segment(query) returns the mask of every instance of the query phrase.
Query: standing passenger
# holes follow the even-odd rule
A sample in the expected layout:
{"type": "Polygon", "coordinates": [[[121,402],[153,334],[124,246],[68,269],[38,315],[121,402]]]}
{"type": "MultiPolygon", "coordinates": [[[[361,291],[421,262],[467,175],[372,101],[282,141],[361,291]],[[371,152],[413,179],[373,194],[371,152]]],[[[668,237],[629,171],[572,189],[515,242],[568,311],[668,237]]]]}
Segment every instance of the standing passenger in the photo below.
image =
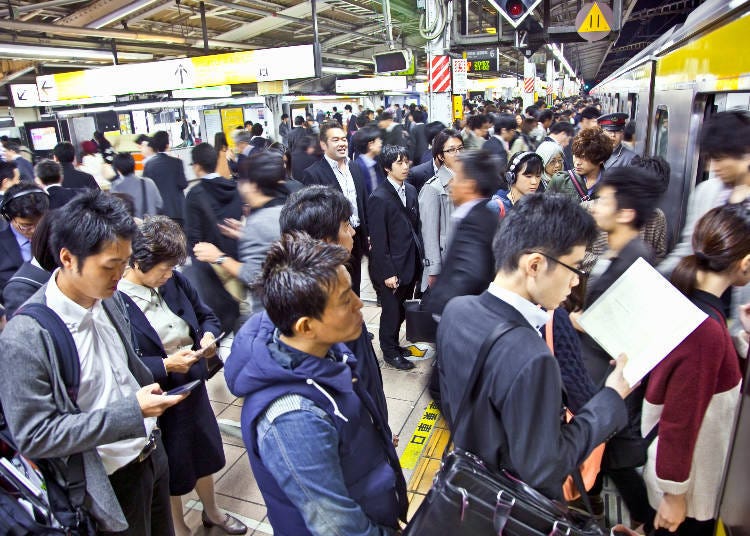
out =
{"type": "Polygon", "coordinates": [[[637,154],[622,144],[623,140],[624,130],[628,115],[624,113],[613,113],[598,117],[598,124],[612,141],[613,147],[613,151],[611,156],[605,163],[605,169],[618,166],[625,166],[629,165],[633,158],[637,156],[637,154]]]}
{"type": "Polygon", "coordinates": [[[62,142],[57,144],[53,150],[53,158],[62,166],[63,174],[63,186],[69,188],[87,188],[96,190],[100,189],[93,175],[76,169],[74,165],[75,157],[75,147],[69,142],[62,142]]]}
{"type": "Polygon", "coordinates": [[[147,161],[142,175],[151,179],[159,189],[163,202],[163,206],[160,213],[169,217],[177,222],[183,228],[185,224],[184,210],[185,198],[183,191],[188,187],[182,160],[166,154],[170,147],[168,133],[164,131],[156,131],[148,144],[157,153],[147,161]]]}
{"type": "Polygon", "coordinates": [[[136,177],[135,172],[135,162],[133,156],[129,153],[118,153],[113,160],[113,167],[117,173],[117,177],[112,181],[111,192],[128,194],[133,198],[135,207],[134,217],[141,219],[148,215],[157,215],[163,207],[163,201],[160,192],[153,180],[147,177],[136,177]]]}

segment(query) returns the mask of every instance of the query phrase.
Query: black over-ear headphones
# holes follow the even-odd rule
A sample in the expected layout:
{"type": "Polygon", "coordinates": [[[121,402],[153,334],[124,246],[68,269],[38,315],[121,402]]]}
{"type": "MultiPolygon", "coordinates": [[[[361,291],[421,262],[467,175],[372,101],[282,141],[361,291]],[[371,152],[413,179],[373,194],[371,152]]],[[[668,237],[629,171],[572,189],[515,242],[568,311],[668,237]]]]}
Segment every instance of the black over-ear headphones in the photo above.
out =
{"type": "Polygon", "coordinates": [[[12,218],[7,212],[8,206],[14,200],[27,195],[34,194],[40,194],[49,195],[44,190],[38,189],[32,189],[19,192],[14,195],[10,197],[6,195],[3,196],[2,204],[0,204],[0,214],[6,221],[10,222],[12,218]]]}
{"type": "Polygon", "coordinates": [[[543,162],[541,156],[534,152],[526,151],[516,154],[510,164],[505,176],[508,187],[512,186],[516,182],[518,171],[523,163],[533,158],[537,158],[543,162]]]}

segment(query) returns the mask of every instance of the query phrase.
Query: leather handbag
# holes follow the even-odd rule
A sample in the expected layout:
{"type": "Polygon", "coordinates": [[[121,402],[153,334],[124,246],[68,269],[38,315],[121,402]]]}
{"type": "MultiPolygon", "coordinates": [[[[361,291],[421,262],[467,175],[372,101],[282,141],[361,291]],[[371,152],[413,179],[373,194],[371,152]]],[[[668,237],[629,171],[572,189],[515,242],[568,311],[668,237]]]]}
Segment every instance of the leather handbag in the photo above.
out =
{"type": "Polygon", "coordinates": [[[413,342],[425,342],[432,343],[436,342],[437,323],[434,319],[432,313],[421,308],[421,300],[407,300],[404,304],[405,309],[406,331],[406,340],[413,342]]]}
{"type": "MultiPolygon", "coordinates": [[[[549,499],[526,484],[506,470],[490,471],[479,458],[457,447],[449,453],[444,455],[441,469],[437,474],[431,489],[405,529],[404,536],[482,536],[486,535],[523,536],[604,536],[604,531],[590,515],[569,509],[565,504],[549,499]]],[[[491,348],[502,336],[519,325],[507,323],[501,324],[486,338],[481,347],[456,414],[456,427],[460,426],[460,418],[474,392],[491,348]]],[[[579,472],[575,479],[582,484],[579,472]]],[[[588,502],[588,498],[584,493],[583,498],[588,502]]]]}

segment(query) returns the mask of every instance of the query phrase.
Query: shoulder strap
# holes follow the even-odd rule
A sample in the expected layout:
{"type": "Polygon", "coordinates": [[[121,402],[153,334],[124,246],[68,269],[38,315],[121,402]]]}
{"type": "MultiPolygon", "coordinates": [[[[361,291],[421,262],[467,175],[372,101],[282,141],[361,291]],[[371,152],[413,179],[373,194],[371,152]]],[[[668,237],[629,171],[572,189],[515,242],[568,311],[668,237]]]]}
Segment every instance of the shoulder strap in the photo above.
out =
{"type": "Polygon", "coordinates": [[[72,335],[63,320],[50,308],[44,304],[35,302],[26,304],[17,310],[14,316],[19,315],[26,315],[37,321],[52,337],[58,362],[68,395],[77,407],[77,398],[80,385],[80,364],[78,352],[72,335]]]}
{"type": "Polygon", "coordinates": [[[487,337],[482,344],[479,350],[478,355],[466,384],[465,390],[455,414],[453,430],[447,443],[443,454],[446,455],[452,443],[452,439],[457,429],[461,422],[460,418],[466,408],[467,404],[475,389],[491,349],[498,340],[510,331],[520,326],[507,322],[503,322],[494,329],[487,337]]]}
{"type": "Polygon", "coordinates": [[[578,181],[576,176],[574,172],[570,170],[566,171],[570,177],[572,183],[578,194],[581,201],[589,201],[591,198],[585,190],[578,181]]]}
{"type": "Polygon", "coordinates": [[[144,178],[140,178],[141,194],[142,208],[144,218],[147,213],[146,184],[146,182],[144,178]]]}

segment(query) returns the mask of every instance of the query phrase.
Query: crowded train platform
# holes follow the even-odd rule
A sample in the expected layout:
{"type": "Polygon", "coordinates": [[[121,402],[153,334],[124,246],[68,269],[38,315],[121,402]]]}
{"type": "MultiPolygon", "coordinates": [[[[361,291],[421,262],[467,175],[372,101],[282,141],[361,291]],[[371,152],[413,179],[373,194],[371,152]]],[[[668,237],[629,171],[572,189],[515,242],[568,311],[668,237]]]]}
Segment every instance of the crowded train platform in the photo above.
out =
{"type": "Polygon", "coordinates": [[[0,333],[0,534],[171,536],[238,534],[289,536],[750,536],[747,496],[750,405],[747,388],[750,312],[750,65],[742,44],[750,28],[750,2],[741,0],[628,0],[573,2],[566,0],[176,0],[9,0],[0,7],[0,333]]]}

